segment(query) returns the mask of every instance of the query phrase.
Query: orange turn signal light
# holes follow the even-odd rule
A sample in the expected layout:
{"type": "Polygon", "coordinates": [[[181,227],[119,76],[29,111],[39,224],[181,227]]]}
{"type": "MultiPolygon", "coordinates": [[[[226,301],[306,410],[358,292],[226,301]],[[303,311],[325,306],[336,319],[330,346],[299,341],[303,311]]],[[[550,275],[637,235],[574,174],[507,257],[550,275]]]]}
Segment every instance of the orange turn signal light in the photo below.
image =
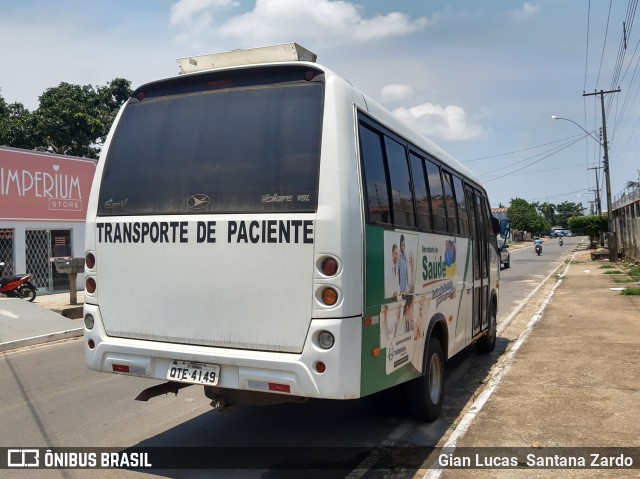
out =
{"type": "Polygon", "coordinates": [[[95,279],[91,277],[89,277],[88,279],[87,277],[85,284],[85,291],[91,294],[95,292],[97,287],[95,279]]]}
{"type": "Polygon", "coordinates": [[[322,301],[327,305],[332,306],[336,304],[338,297],[338,295],[335,289],[328,287],[330,288],[325,288],[322,293],[322,301]]]}

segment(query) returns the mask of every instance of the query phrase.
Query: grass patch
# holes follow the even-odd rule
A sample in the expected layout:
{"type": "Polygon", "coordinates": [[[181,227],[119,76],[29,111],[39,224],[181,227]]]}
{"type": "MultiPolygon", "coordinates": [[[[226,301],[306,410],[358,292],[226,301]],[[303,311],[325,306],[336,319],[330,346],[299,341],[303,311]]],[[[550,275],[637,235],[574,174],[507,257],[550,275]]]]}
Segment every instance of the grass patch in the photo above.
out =
{"type": "Polygon", "coordinates": [[[639,266],[635,265],[637,266],[632,267],[628,272],[629,275],[636,278],[640,278],[640,266],[639,266]]]}
{"type": "Polygon", "coordinates": [[[582,264],[586,263],[585,261],[568,258],[564,260],[564,264],[582,264]]]}
{"type": "Polygon", "coordinates": [[[615,275],[624,274],[622,271],[616,270],[608,270],[610,271],[605,271],[603,274],[615,275]]]}
{"type": "Polygon", "coordinates": [[[604,264],[606,265],[599,266],[598,270],[599,269],[610,269],[615,268],[615,266],[611,264],[604,264]]]}
{"type": "Polygon", "coordinates": [[[616,283],[631,283],[636,281],[635,279],[631,278],[613,278],[613,282],[616,283]]]}
{"type": "Polygon", "coordinates": [[[634,287],[632,288],[627,288],[621,292],[622,295],[631,296],[640,296],[640,288],[634,287]]]}

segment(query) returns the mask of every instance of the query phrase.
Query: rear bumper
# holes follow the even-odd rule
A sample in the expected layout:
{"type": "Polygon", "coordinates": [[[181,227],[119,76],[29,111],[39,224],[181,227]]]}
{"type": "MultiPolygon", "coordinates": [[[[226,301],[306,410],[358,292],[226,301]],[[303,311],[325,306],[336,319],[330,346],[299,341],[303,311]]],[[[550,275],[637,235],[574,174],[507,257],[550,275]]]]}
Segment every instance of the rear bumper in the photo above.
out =
{"type": "Polygon", "coordinates": [[[128,366],[129,373],[120,373],[166,381],[172,360],[186,361],[219,365],[220,369],[218,387],[228,389],[267,392],[283,395],[283,391],[270,391],[269,384],[289,385],[287,395],[331,399],[354,399],[360,396],[361,327],[362,317],[334,319],[316,319],[311,321],[302,354],[295,354],[212,347],[139,340],[106,336],[98,305],[84,304],[84,315],[91,314],[94,318],[94,327],[90,330],[84,329],[84,346],[86,362],[90,369],[105,372],[114,372],[114,364],[119,371],[128,366]],[[317,345],[317,335],[324,330],[331,332],[335,338],[335,344],[330,350],[324,350],[317,345]],[[315,365],[320,361],[325,364],[326,370],[322,373],[316,372],[315,365]],[[89,348],[90,339],[94,344],[93,349],[89,348]]]}

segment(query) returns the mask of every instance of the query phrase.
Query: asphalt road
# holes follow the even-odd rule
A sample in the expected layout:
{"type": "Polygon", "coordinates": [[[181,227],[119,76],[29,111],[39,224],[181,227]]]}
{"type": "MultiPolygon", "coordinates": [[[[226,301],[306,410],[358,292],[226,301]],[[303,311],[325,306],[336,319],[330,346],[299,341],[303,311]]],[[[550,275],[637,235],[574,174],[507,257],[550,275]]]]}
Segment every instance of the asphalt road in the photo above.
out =
{"type": "MultiPolygon", "coordinates": [[[[138,392],[152,384],[149,380],[90,371],[85,367],[82,341],[78,339],[0,354],[0,447],[151,447],[248,446],[286,448],[297,446],[323,447],[350,446],[366,447],[407,445],[434,446],[446,435],[463,409],[477,394],[476,390],[491,367],[507,347],[508,341],[499,337],[497,351],[489,355],[477,355],[472,348],[448,365],[447,395],[441,419],[431,424],[421,424],[403,416],[394,396],[386,393],[359,401],[328,401],[314,400],[301,404],[243,408],[222,413],[212,411],[199,386],[182,389],[179,394],[155,398],[146,403],[133,401],[138,392]]],[[[511,268],[502,271],[499,323],[524,301],[531,291],[561,263],[581,239],[570,237],[562,248],[550,240],[545,243],[542,256],[537,256],[531,247],[512,251],[511,268]]],[[[201,477],[314,477],[310,471],[294,474],[286,470],[169,470],[140,472],[116,470],[66,470],[11,471],[13,477],[79,478],[158,477],[190,478],[201,477]]],[[[318,472],[315,477],[344,477],[349,471],[333,469],[318,472]]],[[[368,460],[360,472],[352,473],[351,477],[368,477],[363,471],[374,461],[368,460]]],[[[411,477],[416,471],[409,470],[404,477],[411,477]]],[[[393,477],[403,477],[395,471],[393,477]]]]}
{"type": "Polygon", "coordinates": [[[563,246],[559,246],[557,239],[546,238],[543,243],[543,250],[540,256],[536,254],[532,245],[510,251],[511,257],[511,268],[501,269],[501,277],[498,322],[507,318],[516,307],[552,272],[571,255],[574,248],[583,241],[583,237],[569,237],[563,239],[563,246]]]}

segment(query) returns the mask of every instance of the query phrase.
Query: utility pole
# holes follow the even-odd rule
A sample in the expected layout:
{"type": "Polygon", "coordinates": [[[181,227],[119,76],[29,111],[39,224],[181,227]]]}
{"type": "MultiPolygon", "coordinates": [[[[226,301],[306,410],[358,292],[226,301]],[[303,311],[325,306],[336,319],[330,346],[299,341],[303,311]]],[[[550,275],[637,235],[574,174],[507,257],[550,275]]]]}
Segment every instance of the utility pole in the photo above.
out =
{"type": "Polygon", "coordinates": [[[604,95],[610,93],[616,93],[622,91],[619,89],[606,91],[600,90],[599,92],[587,93],[583,93],[583,96],[588,96],[599,95],[601,100],[602,122],[603,143],[604,157],[603,166],[605,177],[607,193],[607,199],[608,229],[609,229],[608,238],[609,258],[610,262],[616,262],[618,258],[617,243],[616,233],[614,230],[611,195],[609,163],[608,148],[605,113],[604,99],[604,95]]]}
{"type": "Polygon", "coordinates": [[[603,167],[594,167],[590,168],[586,168],[589,170],[596,170],[595,174],[596,184],[595,194],[596,196],[596,211],[598,215],[602,215],[601,206],[600,190],[599,183],[599,176],[597,170],[601,169],[603,167]]]}
{"type": "MultiPolygon", "coordinates": [[[[599,183],[599,176],[597,170],[603,167],[595,167],[586,169],[590,170],[595,170],[596,186],[596,190],[590,190],[595,192],[596,201],[595,199],[596,213],[599,217],[602,215],[601,206],[600,190],[599,183]]],[[[599,232],[599,241],[602,247],[605,245],[604,236],[603,232],[599,232]]],[[[593,209],[593,202],[592,207],[593,209]]]]}

